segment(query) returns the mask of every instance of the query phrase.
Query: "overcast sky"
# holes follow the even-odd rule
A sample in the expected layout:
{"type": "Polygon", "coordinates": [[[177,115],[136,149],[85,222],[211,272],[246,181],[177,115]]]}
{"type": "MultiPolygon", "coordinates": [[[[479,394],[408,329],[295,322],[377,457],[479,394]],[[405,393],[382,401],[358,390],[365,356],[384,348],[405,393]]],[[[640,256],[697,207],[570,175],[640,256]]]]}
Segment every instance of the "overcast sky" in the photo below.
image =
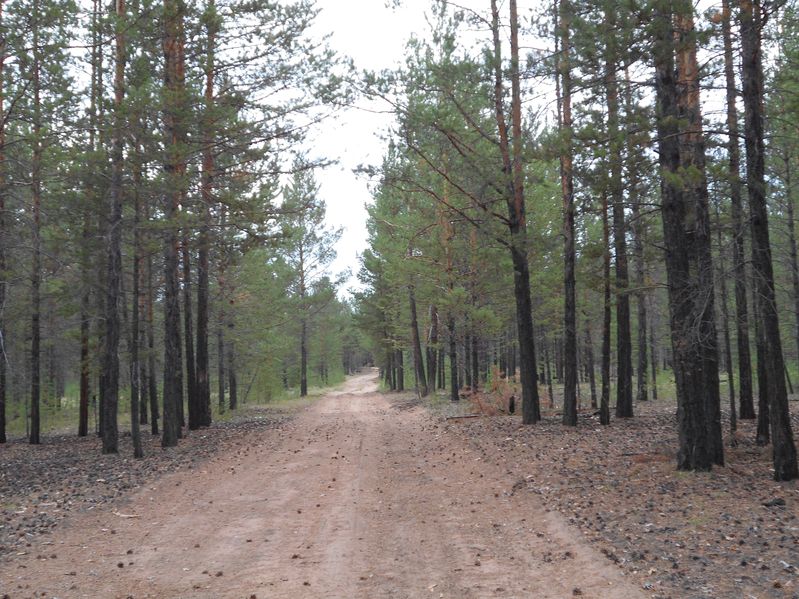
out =
{"type": "MultiPolygon", "coordinates": [[[[377,114],[373,110],[385,110],[389,107],[360,100],[355,107],[340,111],[337,119],[324,124],[314,137],[312,153],[336,160],[338,164],[317,174],[322,196],[327,203],[329,224],[345,229],[338,247],[338,257],[333,266],[335,273],[349,268],[353,275],[346,287],[357,285],[358,256],[367,246],[365,205],[372,199],[365,179],[352,171],[361,165],[380,165],[386,145],[379,137],[393,124],[393,116],[387,113],[377,114]]],[[[406,41],[414,34],[424,38],[429,30],[425,15],[433,2],[429,0],[401,0],[396,8],[386,7],[392,0],[316,0],[321,12],[317,18],[315,30],[318,34],[331,33],[330,44],[335,51],[354,60],[357,69],[376,71],[396,66],[404,61],[406,41]]],[[[529,16],[542,8],[542,0],[519,0],[520,17],[529,24],[529,16]]],[[[490,7],[488,0],[458,0],[458,5],[484,12],[490,7]]],[[[507,16],[507,1],[499,0],[503,21],[507,16]]]]}
{"type": "MultiPolygon", "coordinates": [[[[367,215],[365,207],[370,198],[367,182],[352,172],[361,164],[380,164],[385,147],[378,135],[386,131],[393,121],[391,114],[375,114],[372,110],[385,108],[359,100],[356,107],[341,111],[337,119],[325,122],[315,136],[313,153],[337,160],[338,164],[318,173],[322,196],[328,206],[328,220],[331,225],[343,227],[344,233],[338,247],[338,257],[333,267],[336,272],[349,268],[354,276],[347,286],[355,284],[359,266],[357,256],[367,246],[367,234],[365,226],[367,215]]],[[[322,10],[317,19],[316,31],[331,33],[330,46],[342,55],[351,57],[359,70],[378,70],[393,67],[403,60],[405,43],[414,31],[422,31],[425,27],[424,12],[431,3],[419,0],[405,0],[402,7],[396,9],[386,8],[384,0],[319,0],[318,5],[322,10]]]]}

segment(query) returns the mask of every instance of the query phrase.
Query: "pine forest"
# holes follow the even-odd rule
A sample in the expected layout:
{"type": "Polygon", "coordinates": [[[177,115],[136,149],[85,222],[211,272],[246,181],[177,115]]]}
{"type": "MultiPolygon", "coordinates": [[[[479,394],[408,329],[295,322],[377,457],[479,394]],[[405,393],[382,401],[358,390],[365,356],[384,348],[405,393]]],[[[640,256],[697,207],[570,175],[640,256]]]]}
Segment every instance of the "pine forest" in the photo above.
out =
{"type": "Polygon", "coordinates": [[[794,0],[397,0],[348,3],[318,0],[0,0],[0,597],[475,597],[796,597],[799,592],[799,465],[794,435],[799,419],[799,261],[795,207],[799,194],[799,4],[794,0]]]}

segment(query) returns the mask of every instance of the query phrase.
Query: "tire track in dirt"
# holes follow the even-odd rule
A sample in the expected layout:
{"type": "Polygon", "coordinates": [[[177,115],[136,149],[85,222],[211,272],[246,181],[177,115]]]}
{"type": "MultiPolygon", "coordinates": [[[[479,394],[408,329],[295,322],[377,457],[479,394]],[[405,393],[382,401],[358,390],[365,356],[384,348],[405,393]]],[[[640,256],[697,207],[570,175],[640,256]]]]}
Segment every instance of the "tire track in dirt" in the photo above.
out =
{"type": "Polygon", "coordinates": [[[562,597],[629,598],[646,596],[553,513],[547,513],[528,496],[509,493],[512,483],[474,449],[448,433],[422,408],[396,410],[385,396],[377,393],[375,373],[350,378],[340,390],[331,392],[279,431],[267,430],[243,439],[235,453],[217,457],[198,470],[165,476],[123,504],[72,517],[52,538],[53,545],[35,548],[31,554],[0,565],[0,595],[60,597],[315,598],[407,598],[562,597]]]}

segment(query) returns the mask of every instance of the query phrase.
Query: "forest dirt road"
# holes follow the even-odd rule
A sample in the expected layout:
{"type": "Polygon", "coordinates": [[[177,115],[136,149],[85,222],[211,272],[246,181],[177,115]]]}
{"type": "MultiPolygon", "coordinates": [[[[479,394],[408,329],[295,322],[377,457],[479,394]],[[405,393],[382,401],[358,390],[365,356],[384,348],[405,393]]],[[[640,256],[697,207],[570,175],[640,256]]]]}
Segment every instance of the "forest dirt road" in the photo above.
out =
{"type": "Polygon", "coordinates": [[[75,515],[56,531],[47,546],[34,546],[29,554],[0,565],[0,596],[18,597],[165,598],[478,598],[501,597],[562,598],[566,597],[627,598],[647,596],[555,513],[549,513],[528,493],[513,494],[513,480],[421,408],[395,403],[377,391],[376,372],[355,377],[299,414],[288,426],[242,438],[238,451],[217,457],[195,470],[164,476],[123,503],[75,515]]]}

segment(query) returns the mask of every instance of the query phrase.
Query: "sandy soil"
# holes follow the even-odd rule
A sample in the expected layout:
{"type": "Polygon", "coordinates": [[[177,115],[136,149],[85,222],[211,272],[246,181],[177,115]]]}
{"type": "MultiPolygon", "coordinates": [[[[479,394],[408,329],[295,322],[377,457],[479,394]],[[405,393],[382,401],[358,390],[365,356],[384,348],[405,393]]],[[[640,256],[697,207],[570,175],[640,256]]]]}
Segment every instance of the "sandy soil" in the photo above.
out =
{"type": "Polygon", "coordinates": [[[378,392],[375,372],[353,378],[298,415],[289,425],[244,436],[235,450],[205,463],[199,470],[164,476],[131,498],[70,517],[48,540],[35,544],[28,555],[16,556],[0,565],[0,597],[243,598],[408,598],[561,597],[629,598],[649,595],[593,548],[555,512],[545,512],[533,496],[513,493],[514,477],[484,462],[472,446],[450,433],[422,408],[394,403],[378,392]]]}

